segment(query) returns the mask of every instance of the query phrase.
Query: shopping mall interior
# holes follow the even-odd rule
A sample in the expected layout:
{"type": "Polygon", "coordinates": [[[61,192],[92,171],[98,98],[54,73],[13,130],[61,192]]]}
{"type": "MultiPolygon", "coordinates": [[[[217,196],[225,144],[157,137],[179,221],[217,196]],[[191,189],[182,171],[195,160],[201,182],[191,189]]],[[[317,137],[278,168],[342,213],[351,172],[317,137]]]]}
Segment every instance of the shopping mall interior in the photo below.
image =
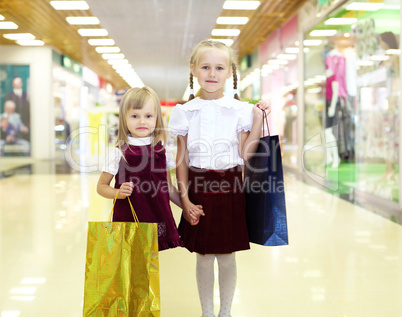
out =
{"type": "MultiPolygon", "coordinates": [[[[168,127],[172,110],[189,99],[190,56],[194,46],[205,38],[222,42],[236,51],[238,87],[229,78],[224,88],[225,95],[232,96],[236,88],[242,101],[254,104],[261,100],[269,102],[271,110],[268,119],[271,134],[279,137],[284,179],[284,191],[288,242],[278,246],[264,246],[252,242],[250,250],[236,252],[237,280],[231,317],[269,316],[282,317],[400,317],[402,311],[402,199],[399,140],[402,132],[399,114],[401,107],[401,0],[306,0],[214,1],[142,0],[32,1],[0,0],[0,269],[0,317],[83,317],[89,223],[107,223],[114,202],[97,194],[97,183],[109,154],[116,145],[119,122],[119,103],[129,87],[151,86],[160,98],[164,124],[168,127]]],[[[181,246],[159,253],[160,317],[194,317],[202,315],[196,279],[196,255],[181,246]]],[[[220,307],[219,278],[215,273],[214,303],[216,317],[220,307]]],[[[177,139],[169,135],[166,148],[174,154],[177,150],[177,139]]],[[[179,224],[183,210],[171,202],[174,219],[179,224]]],[[[176,169],[167,170],[176,184],[176,169]]],[[[194,79],[194,90],[201,89],[194,79]]],[[[159,316],[150,313],[140,316],[159,316]]]]}

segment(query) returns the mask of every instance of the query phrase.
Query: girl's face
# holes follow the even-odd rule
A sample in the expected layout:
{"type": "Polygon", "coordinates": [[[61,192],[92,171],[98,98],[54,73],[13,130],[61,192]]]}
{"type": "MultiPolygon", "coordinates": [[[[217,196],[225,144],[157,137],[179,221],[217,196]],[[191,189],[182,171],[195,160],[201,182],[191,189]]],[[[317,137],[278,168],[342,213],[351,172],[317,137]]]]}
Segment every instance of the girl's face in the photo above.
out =
{"type": "Polygon", "coordinates": [[[130,133],[132,137],[149,137],[154,132],[156,125],[156,113],[155,106],[151,100],[147,100],[144,104],[143,109],[129,109],[126,116],[127,126],[130,133]]]}
{"type": "Polygon", "coordinates": [[[217,99],[223,97],[224,86],[227,79],[232,76],[232,71],[228,61],[228,57],[224,50],[217,48],[211,48],[204,51],[199,57],[195,64],[191,66],[191,70],[194,77],[196,77],[202,89],[201,94],[201,99],[217,99]]]}

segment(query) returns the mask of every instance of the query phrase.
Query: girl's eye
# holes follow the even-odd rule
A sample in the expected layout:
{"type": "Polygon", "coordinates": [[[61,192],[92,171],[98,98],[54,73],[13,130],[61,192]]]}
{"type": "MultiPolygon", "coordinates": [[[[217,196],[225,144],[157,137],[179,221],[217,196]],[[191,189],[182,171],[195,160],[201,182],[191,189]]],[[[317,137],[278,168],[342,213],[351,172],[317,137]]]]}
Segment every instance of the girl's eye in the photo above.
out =
{"type": "Polygon", "coordinates": [[[224,68],[222,67],[217,67],[217,70],[224,70],[224,68]]]}
{"type": "Polygon", "coordinates": [[[137,118],[137,115],[132,115],[132,118],[137,118]]]}
{"type": "Polygon", "coordinates": [[[208,69],[208,66],[202,66],[202,69],[208,69]]]}
{"type": "Polygon", "coordinates": [[[147,115],[146,118],[148,119],[152,118],[152,115],[147,115]]]}

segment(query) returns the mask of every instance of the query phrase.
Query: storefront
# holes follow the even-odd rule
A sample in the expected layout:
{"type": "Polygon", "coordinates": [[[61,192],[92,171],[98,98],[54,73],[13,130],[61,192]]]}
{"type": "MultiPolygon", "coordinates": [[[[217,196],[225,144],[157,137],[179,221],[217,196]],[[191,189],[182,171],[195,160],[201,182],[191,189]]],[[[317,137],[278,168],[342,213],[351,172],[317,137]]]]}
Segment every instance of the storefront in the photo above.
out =
{"type": "Polygon", "coordinates": [[[399,0],[387,0],[374,2],[362,1],[329,1],[324,5],[311,1],[301,11],[299,29],[304,49],[304,63],[303,72],[304,92],[302,96],[304,104],[303,120],[305,124],[303,133],[304,145],[301,155],[302,167],[305,177],[327,188],[331,192],[346,196],[354,200],[388,207],[390,218],[397,217],[401,202],[399,165],[400,159],[400,121],[399,116],[401,104],[400,59],[401,55],[400,46],[401,21],[399,0]]]}
{"type": "Polygon", "coordinates": [[[297,126],[297,119],[298,109],[296,101],[296,97],[298,88],[298,66],[299,44],[297,39],[298,17],[294,16],[280,28],[273,32],[263,44],[259,47],[259,57],[261,65],[261,98],[270,102],[272,110],[269,119],[272,133],[278,134],[280,137],[283,156],[283,164],[288,167],[297,168],[298,161],[297,126]]]}

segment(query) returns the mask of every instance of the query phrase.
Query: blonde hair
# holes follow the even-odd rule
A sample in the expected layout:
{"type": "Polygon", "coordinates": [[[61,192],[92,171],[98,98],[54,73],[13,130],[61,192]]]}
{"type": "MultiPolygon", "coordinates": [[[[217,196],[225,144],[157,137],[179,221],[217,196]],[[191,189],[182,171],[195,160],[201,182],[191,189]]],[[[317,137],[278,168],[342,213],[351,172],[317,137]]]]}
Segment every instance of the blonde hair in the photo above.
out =
{"type": "MultiPolygon", "coordinates": [[[[234,90],[237,90],[237,57],[234,51],[229,47],[223,43],[218,41],[208,40],[204,40],[197,45],[193,50],[190,60],[190,67],[196,65],[201,54],[207,50],[213,48],[220,49],[227,53],[228,61],[228,65],[231,65],[233,77],[233,86],[234,90]]],[[[190,77],[189,81],[191,90],[193,88],[193,75],[190,70],[190,77]]],[[[240,100],[238,95],[235,91],[234,98],[240,100]]],[[[194,99],[194,94],[190,94],[189,100],[194,99]]]]}
{"type": "Polygon", "coordinates": [[[153,137],[152,146],[154,147],[160,142],[166,144],[167,137],[166,132],[163,121],[160,101],[158,96],[154,90],[149,87],[144,87],[140,88],[132,88],[127,91],[124,95],[120,103],[119,116],[119,124],[117,140],[116,144],[121,150],[123,146],[128,145],[129,141],[128,139],[130,131],[129,131],[126,118],[127,114],[130,109],[142,109],[144,105],[147,101],[151,101],[155,105],[156,119],[156,124],[155,129],[153,133],[153,137]]]}

